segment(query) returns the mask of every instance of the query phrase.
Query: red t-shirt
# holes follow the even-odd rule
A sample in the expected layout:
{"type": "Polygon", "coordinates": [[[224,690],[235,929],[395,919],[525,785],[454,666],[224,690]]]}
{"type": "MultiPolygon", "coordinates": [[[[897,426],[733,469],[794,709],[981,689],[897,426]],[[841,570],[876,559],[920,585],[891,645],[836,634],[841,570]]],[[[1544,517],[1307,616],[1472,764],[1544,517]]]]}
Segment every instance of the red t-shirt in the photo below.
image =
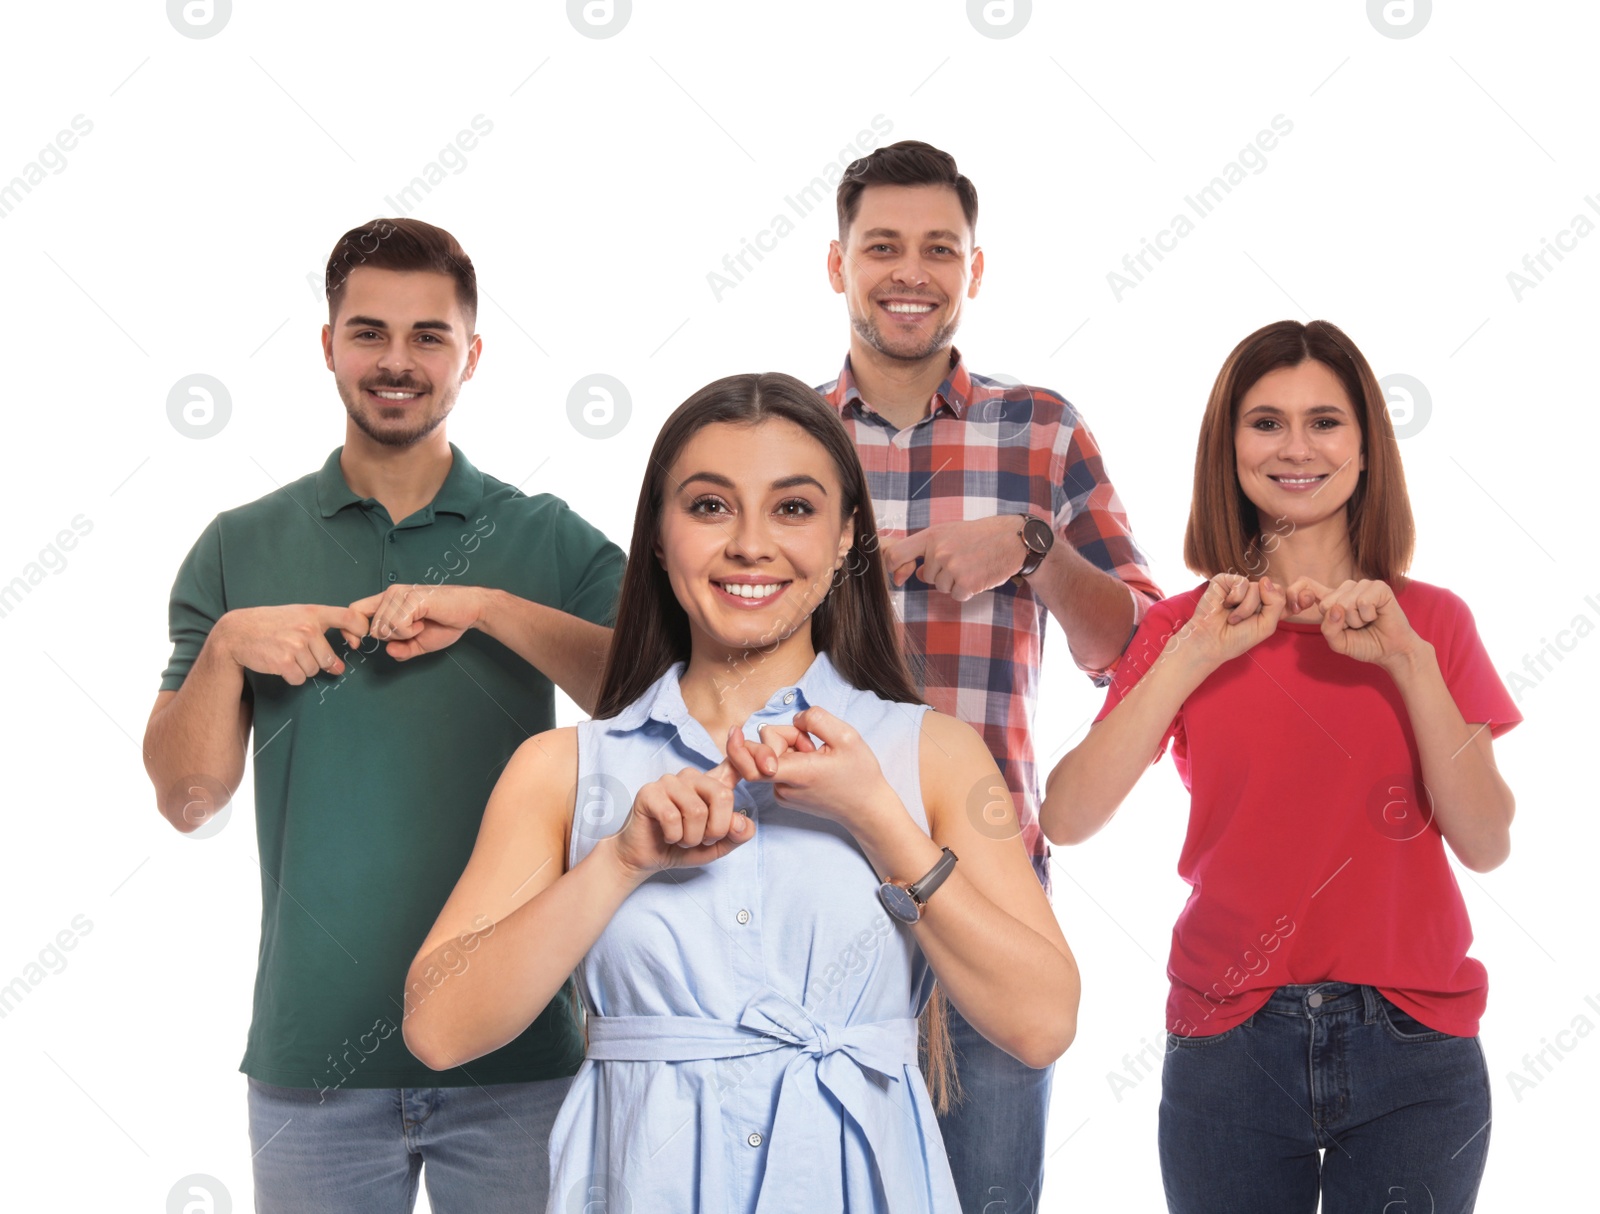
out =
{"type": "MultiPolygon", "coordinates": [[[[1371,985],[1423,1024],[1454,1035],[1475,1036],[1486,999],[1486,969],[1466,954],[1472,938],[1468,916],[1425,794],[1414,734],[1397,686],[1383,668],[1334,653],[1314,624],[1281,623],[1269,639],[1219,667],[1185,702],[1163,738],[1157,760],[1168,744],[1191,799],[1190,819],[1177,870],[1193,890],[1173,930],[1167,1027],[1179,1035],[1214,1036],[1248,1019],[1280,985],[1336,981],[1371,985]]],[[[1434,646],[1443,678],[1466,723],[1488,722],[1495,738],[1522,720],[1483,647],[1466,603],[1447,590],[1412,580],[1396,596],[1415,633],[1434,646]]],[[[1168,637],[1190,619],[1204,585],[1150,608],[1119,666],[1097,720],[1109,713],[1160,655],[1168,637]]]]}

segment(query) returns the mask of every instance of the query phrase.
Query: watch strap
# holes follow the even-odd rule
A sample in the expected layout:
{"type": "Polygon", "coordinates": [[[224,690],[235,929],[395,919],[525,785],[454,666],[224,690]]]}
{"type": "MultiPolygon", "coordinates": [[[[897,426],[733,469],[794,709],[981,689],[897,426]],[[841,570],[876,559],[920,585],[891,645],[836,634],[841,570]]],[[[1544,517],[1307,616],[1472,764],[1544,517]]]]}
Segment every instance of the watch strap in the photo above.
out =
{"type": "Polygon", "coordinates": [[[934,892],[942,885],[954,868],[958,858],[948,847],[944,847],[940,858],[920,880],[906,887],[908,893],[919,905],[925,905],[934,892]]]}
{"type": "Polygon", "coordinates": [[[1016,534],[1022,540],[1027,554],[1022,565],[1017,574],[1013,575],[1015,579],[1026,578],[1038,569],[1048,552],[1054,538],[1053,532],[1042,551],[1029,542],[1027,533],[1028,525],[1033,519],[1033,515],[1021,514],[1023,524],[1016,534]]]}

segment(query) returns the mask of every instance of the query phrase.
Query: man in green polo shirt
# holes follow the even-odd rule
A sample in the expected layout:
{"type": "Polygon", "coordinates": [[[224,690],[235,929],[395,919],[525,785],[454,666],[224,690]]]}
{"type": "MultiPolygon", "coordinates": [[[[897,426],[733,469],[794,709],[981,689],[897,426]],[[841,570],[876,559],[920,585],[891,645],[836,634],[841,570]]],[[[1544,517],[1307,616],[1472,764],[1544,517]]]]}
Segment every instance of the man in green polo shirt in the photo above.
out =
{"type": "Polygon", "coordinates": [[[144,743],[161,811],[179,831],[194,831],[223,806],[241,781],[251,730],[263,906],[253,1013],[245,1057],[258,1211],[411,1211],[420,1173],[436,1210],[542,1211],[546,1199],[548,1131],[584,1050],[571,1001],[559,996],[516,1040],[469,1065],[436,1073],[408,1053],[400,1029],[408,1005],[429,992],[405,990],[406,969],[464,868],[498,772],[522,741],[554,726],[554,683],[592,711],[623,562],[621,551],[553,495],[530,496],[476,469],[446,437],[445,420],[480,355],[473,265],[448,232],[411,219],[378,220],[345,234],[330,257],[324,354],[348,413],[345,442],[318,471],[211,521],[182,564],[170,600],[172,650],[144,743]]]}

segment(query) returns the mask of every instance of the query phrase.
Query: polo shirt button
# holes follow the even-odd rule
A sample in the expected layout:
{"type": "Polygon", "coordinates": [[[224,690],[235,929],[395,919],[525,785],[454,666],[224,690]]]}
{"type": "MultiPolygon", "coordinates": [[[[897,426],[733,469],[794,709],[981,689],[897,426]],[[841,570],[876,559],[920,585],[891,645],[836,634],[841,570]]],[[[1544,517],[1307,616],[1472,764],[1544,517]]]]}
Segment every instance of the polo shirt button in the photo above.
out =
{"type": "Polygon", "coordinates": [[[390,572],[388,575],[388,581],[392,583],[397,580],[397,574],[394,572],[390,572]]]}
{"type": "Polygon", "coordinates": [[[735,916],[737,921],[741,925],[745,925],[749,923],[751,919],[751,913],[746,909],[740,909],[735,916]]]}
{"type": "Polygon", "coordinates": [[[790,691],[784,695],[782,703],[786,705],[792,704],[796,698],[796,692],[790,691]]]}
{"type": "Polygon", "coordinates": [[[1323,1002],[1323,996],[1319,993],[1312,993],[1308,998],[1307,1002],[1310,1007],[1314,1009],[1320,1007],[1323,1002]]]}
{"type": "Polygon", "coordinates": [[[763,1141],[762,1135],[758,1132],[753,1132],[748,1135],[746,1140],[749,1146],[754,1148],[760,1146],[763,1141]]]}
{"type": "Polygon", "coordinates": [[[395,536],[392,532],[387,535],[386,540],[391,543],[395,542],[395,536]]]}

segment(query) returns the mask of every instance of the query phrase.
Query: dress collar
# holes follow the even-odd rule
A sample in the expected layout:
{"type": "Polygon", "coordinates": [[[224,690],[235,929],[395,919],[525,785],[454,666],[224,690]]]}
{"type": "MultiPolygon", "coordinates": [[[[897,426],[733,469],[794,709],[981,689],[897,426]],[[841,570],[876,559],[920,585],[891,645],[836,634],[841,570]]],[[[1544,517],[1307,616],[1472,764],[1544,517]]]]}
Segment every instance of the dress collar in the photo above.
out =
{"type": "MultiPolygon", "coordinates": [[[[791,716],[808,707],[821,705],[841,714],[848,696],[857,690],[845,680],[825,653],[819,653],[797,682],[776,689],[765,705],[751,715],[791,716]]],[[[635,701],[623,709],[607,723],[608,731],[615,733],[637,730],[653,719],[679,727],[691,718],[681,694],[680,681],[688,663],[680,660],[672,666],[635,701]]],[[[760,655],[757,650],[751,660],[759,665],[760,655]]]]}

